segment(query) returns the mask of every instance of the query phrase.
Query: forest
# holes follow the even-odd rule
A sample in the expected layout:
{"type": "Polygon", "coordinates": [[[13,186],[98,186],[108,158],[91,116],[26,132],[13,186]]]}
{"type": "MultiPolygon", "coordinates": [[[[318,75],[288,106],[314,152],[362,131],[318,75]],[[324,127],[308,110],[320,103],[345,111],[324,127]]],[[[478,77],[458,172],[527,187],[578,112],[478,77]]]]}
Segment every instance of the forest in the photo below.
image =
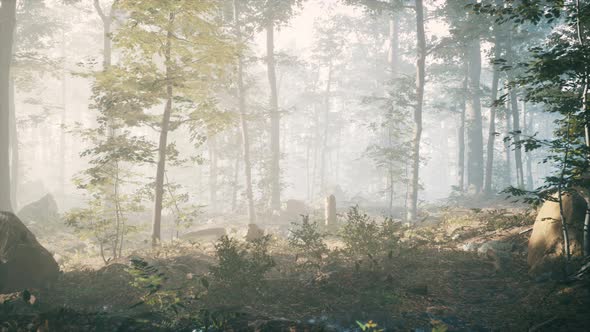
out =
{"type": "Polygon", "coordinates": [[[0,332],[139,331],[439,332],[464,331],[590,331],[590,0],[0,0],[0,332]]]}

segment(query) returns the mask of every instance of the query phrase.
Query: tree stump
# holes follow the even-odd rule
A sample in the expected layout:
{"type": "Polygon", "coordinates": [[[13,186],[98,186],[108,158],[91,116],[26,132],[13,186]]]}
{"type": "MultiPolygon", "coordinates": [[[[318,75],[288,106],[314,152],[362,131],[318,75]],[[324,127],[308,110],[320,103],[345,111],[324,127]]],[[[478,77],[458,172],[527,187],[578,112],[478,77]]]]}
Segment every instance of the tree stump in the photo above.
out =
{"type": "Polygon", "coordinates": [[[325,206],[325,224],[326,226],[333,225],[335,224],[337,220],[336,209],[336,200],[334,195],[329,195],[331,196],[326,197],[325,206]]]}

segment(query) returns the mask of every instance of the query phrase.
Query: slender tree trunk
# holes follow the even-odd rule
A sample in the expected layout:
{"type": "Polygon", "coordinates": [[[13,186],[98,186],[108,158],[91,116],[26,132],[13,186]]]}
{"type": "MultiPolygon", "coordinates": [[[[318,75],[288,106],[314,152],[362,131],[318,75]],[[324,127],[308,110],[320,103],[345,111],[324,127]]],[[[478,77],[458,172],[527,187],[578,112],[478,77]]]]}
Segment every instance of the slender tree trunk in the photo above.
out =
{"type": "Polygon", "coordinates": [[[11,199],[11,177],[10,170],[11,166],[10,147],[10,71],[13,52],[14,31],[16,23],[16,0],[1,0],[0,5],[0,127],[0,189],[0,211],[13,211],[11,199]]]}
{"type": "Polygon", "coordinates": [[[420,144],[422,132],[422,112],[424,96],[425,78],[426,46],[424,23],[424,13],[423,0],[416,0],[416,4],[417,40],[417,61],[416,65],[417,69],[416,82],[416,104],[414,110],[414,132],[411,144],[412,148],[412,162],[410,182],[410,186],[408,196],[407,221],[414,222],[417,215],[417,211],[419,184],[420,152],[420,144]]]}
{"type": "MultiPolygon", "coordinates": [[[[155,189],[154,211],[152,227],[152,246],[157,246],[161,240],[161,223],[164,188],[165,169],[166,163],[167,137],[169,128],[172,109],[173,90],[172,85],[172,74],[170,70],[171,52],[171,47],[172,31],[168,31],[165,46],[165,65],[166,87],[166,103],[161,123],[161,128],[158,149],[158,158],[155,189]]],[[[174,19],[174,14],[171,13],[169,17],[170,27],[174,19]]]]}
{"type": "MultiPolygon", "coordinates": [[[[584,117],[584,132],[586,148],[590,150],[590,103],[589,99],[590,87],[590,71],[586,65],[584,69],[582,103],[582,110],[584,117]]],[[[583,253],[586,257],[590,256],[590,191],[586,185],[585,187],[577,189],[586,202],[587,206],[583,230],[583,253]]],[[[579,43],[582,48],[586,48],[586,34],[582,22],[581,1],[577,0],[575,2],[576,22],[577,38],[579,43]]],[[[588,170],[586,170],[584,176],[584,180],[590,180],[590,175],[588,170]]],[[[586,163],[590,163],[590,155],[586,155],[586,163]]]]}
{"type": "Polygon", "coordinates": [[[512,119],[513,129],[512,131],[514,139],[515,146],[514,147],[515,165],[516,173],[516,183],[518,188],[524,188],[524,179],[521,147],[520,146],[520,118],[518,106],[518,101],[515,89],[514,88],[509,92],[510,96],[512,119]]]}
{"type": "Polygon", "coordinates": [[[459,122],[459,126],[457,130],[458,153],[457,166],[457,187],[460,192],[464,192],[465,176],[465,108],[461,106],[461,110],[459,122]]]}
{"type": "Polygon", "coordinates": [[[306,186],[307,202],[311,202],[312,199],[311,194],[312,196],[311,189],[311,182],[312,184],[311,177],[311,171],[310,166],[311,168],[311,162],[310,158],[311,154],[311,144],[310,142],[306,142],[306,186]]]}
{"type": "Polygon", "coordinates": [[[209,160],[209,199],[211,211],[216,212],[218,209],[217,203],[218,177],[218,162],[216,137],[211,133],[208,140],[209,160]]]}
{"type": "MultiPolygon", "coordinates": [[[[121,205],[120,194],[121,171],[119,161],[115,160],[109,165],[112,169],[114,182],[111,189],[108,184],[104,189],[107,196],[106,203],[109,209],[109,212],[113,212],[116,223],[116,238],[119,243],[115,242],[114,246],[115,258],[117,255],[117,246],[118,248],[118,256],[121,257],[125,235],[125,222],[121,205]]],[[[112,51],[111,28],[114,15],[115,9],[119,0],[114,0],[108,13],[105,13],[98,0],[94,0],[93,5],[103,24],[103,71],[107,71],[111,67],[112,61],[112,51]]],[[[107,114],[107,139],[115,139],[117,135],[115,127],[115,120],[108,116],[108,108],[104,110],[107,114]]],[[[65,123],[65,87],[64,90],[64,118],[62,123],[65,123]]],[[[64,71],[64,84],[65,82],[65,69],[64,71]]]]}
{"type": "Polygon", "coordinates": [[[469,91],[466,108],[467,144],[467,180],[468,192],[477,194],[481,192],[483,188],[483,175],[484,171],[483,154],[482,117],[481,113],[480,88],[481,64],[481,56],[480,41],[477,37],[475,40],[471,41],[468,47],[469,75],[469,91]]]}
{"type": "MultiPolygon", "coordinates": [[[[392,13],[389,22],[390,51],[389,56],[389,60],[391,80],[395,82],[398,73],[399,53],[399,17],[396,13],[392,13]]],[[[388,188],[389,200],[388,204],[389,214],[392,215],[393,211],[393,203],[395,194],[394,187],[395,178],[394,177],[395,172],[394,165],[395,160],[390,160],[388,172],[388,188]]],[[[395,122],[389,119],[388,134],[387,132],[388,140],[388,145],[390,149],[393,148],[393,132],[399,129],[395,122]]],[[[395,103],[392,103],[391,108],[391,113],[395,113],[395,103]]],[[[394,0],[391,0],[391,4],[394,4],[394,0]]]]}
{"type": "Polygon", "coordinates": [[[10,80],[9,100],[10,133],[11,165],[11,201],[15,211],[17,211],[19,207],[18,202],[18,190],[20,182],[20,169],[19,142],[17,124],[15,109],[15,91],[14,80],[11,76],[10,80]]]}
{"type": "MultiPolygon", "coordinates": [[[[511,87],[509,93],[510,100],[513,129],[512,131],[515,145],[514,150],[516,173],[516,183],[517,187],[523,189],[524,187],[524,176],[522,158],[522,153],[520,145],[520,117],[519,113],[517,92],[515,87],[511,87]]],[[[508,64],[512,66],[514,65],[514,54],[512,38],[512,33],[510,32],[508,39],[507,51],[508,53],[508,64]]],[[[514,80],[514,75],[512,69],[509,73],[509,79],[510,81],[514,80]]]]}
{"type": "MultiPolygon", "coordinates": [[[[235,213],[237,210],[237,201],[238,191],[239,187],[240,163],[242,156],[240,150],[237,149],[234,162],[234,171],[232,183],[232,194],[231,207],[231,211],[235,213]]],[[[242,147],[241,131],[238,127],[238,132],[236,138],[236,145],[242,147]]]]}
{"type": "MultiPolygon", "coordinates": [[[[500,75],[500,71],[497,65],[493,65],[492,90],[490,110],[490,114],[488,135],[486,165],[486,170],[484,184],[484,192],[488,195],[492,193],[493,183],[493,167],[496,132],[496,111],[497,109],[496,100],[497,102],[500,75]]],[[[501,37],[500,32],[501,26],[497,23],[494,27],[494,60],[501,59],[501,37]]],[[[500,0],[495,0],[496,5],[501,6],[502,4],[500,0]]]]}
{"type": "MultiPolygon", "coordinates": [[[[509,186],[512,184],[512,161],[510,143],[507,141],[504,142],[505,151],[506,167],[505,171],[506,177],[506,185],[509,186]]],[[[505,137],[509,137],[510,133],[512,129],[511,115],[508,108],[506,108],[505,121],[506,119],[505,137]]]]}
{"type": "Polygon", "coordinates": [[[324,97],[324,129],[322,145],[321,165],[320,170],[320,192],[322,195],[326,195],[326,158],[329,152],[328,146],[330,121],[329,117],[330,115],[330,97],[332,80],[332,76],[333,66],[331,60],[328,69],[328,77],[325,90],[324,97]]]}
{"type": "Polygon", "coordinates": [[[65,198],[66,176],[65,168],[66,166],[66,132],[65,128],[67,116],[67,81],[66,56],[67,58],[66,49],[66,42],[65,31],[62,29],[62,45],[61,54],[63,63],[62,72],[61,96],[62,104],[61,117],[60,144],[59,142],[60,149],[59,182],[59,193],[62,207],[63,209],[65,198]]]}
{"type": "Polygon", "coordinates": [[[281,206],[280,167],[280,116],[278,106],[278,97],[275,67],[274,50],[274,24],[270,20],[266,28],[267,66],[268,77],[270,88],[270,111],[271,133],[270,137],[271,145],[271,193],[270,208],[274,211],[280,211],[281,206]]]}
{"type": "MultiPolygon", "coordinates": [[[[533,190],[534,186],[533,176],[532,171],[532,155],[530,151],[525,151],[526,169],[526,190],[533,190]]],[[[533,117],[531,112],[527,110],[527,105],[525,101],[523,101],[523,123],[524,133],[531,136],[533,127],[533,117]]]]}
{"type": "Polygon", "coordinates": [[[457,162],[458,188],[460,192],[464,192],[465,186],[465,133],[466,111],[466,102],[468,91],[468,83],[469,79],[468,72],[469,74],[467,60],[465,63],[465,74],[462,87],[462,95],[460,107],[460,121],[458,129],[458,133],[457,137],[458,143],[458,160],[457,162]]]}
{"type": "Polygon", "coordinates": [[[498,99],[498,88],[499,78],[500,74],[497,68],[494,67],[494,72],[492,80],[492,105],[490,105],[490,125],[488,131],[488,141],[486,153],[487,154],[486,163],[486,175],[484,183],[484,192],[488,195],[492,193],[492,177],[494,173],[494,145],[496,138],[496,99],[498,99]]]}
{"type": "MultiPolygon", "coordinates": [[[[243,82],[243,59],[241,53],[238,57],[238,96],[242,141],[242,149],[244,165],[245,182],[245,186],[247,202],[247,209],[249,221],[252,224],[256,222],[256,215],[254,203],[252,184],[252,176],[250,154],[250,148],[248,127],[248,123],[246,117],[246,107],[245,94],[243,82]]],[[[239,0],[233,0],[237,40],[238,44],[242,44],[242,36],[239,12],[239,0]]]]}
{"type": "Polygon", "coordinates": [[[320,142],[320,112],[317,105],[314,105],[314,114],[315,128],[314,139],[315,145],[314,143],[313,165],[313,169],[311,179],[311,192],[310,196],[312,201],[315,199],[316,189],[316,181],[318,170],[318,163],[319,165],[318,158],[320,142]]]}

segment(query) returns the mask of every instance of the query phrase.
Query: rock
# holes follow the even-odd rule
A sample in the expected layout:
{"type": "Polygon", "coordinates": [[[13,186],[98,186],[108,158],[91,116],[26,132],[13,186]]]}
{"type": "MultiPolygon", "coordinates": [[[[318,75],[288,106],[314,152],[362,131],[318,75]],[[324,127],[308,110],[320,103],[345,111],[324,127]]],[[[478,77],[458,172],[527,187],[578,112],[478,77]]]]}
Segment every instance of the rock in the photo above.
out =
{"type": "Polygon", "coordinates": [[[512,262],[512,257],[511,253],[514,249],[514,244],[510,242],[494,241],[490,241],[482,244],[477,250],[478,255],[485,258],[489,259],[493,265],[496,272],[505,271],[512,262]]]}
{"type": "Polygon", "coordinates": [[[246,236],[246,241],[252,242],[257,240],[263,237],[264,235],[264,231],[255,224],[249,224],[248,226],[248,230],[246,236]]]}
{"type": "Polygon", "coordinates": [[[17,214],[20,219],[26,224],[32,223],[34,222],[42,224],[57,222],[59,221],[59,216],[57,204],[54,198],[50,193],[38,200],[23,207],[17,214]]]}
{"type": "Polygon", "coordinates": [[[214,240],[218,240],[221,236],[227,235],[226,229],[222,227],[215,228],[211,228],[190,232],[180,236],[181,240],[191,241],[214,240]]]}
{"type": "Polygon", "coordinates": [[[281,215],[281,217],[284,221],[293,222],[297,221],[301,219],[301,215],[307,215],[309,212],[309,207],[303,201],[292,199],[288,199],[285,204],[285,208],[281,215]]]}
{"type": "MultiPolygon", "coordinates": [[[[528,273],[532,276],[547,272],[553,272],[559,274],[563,273],[563,237],[559,205],[558,202],[545,201],[538,213],[528,245],[528,253],[527,262],[530,269],[528,273]]],[[[585,216],[586,204],[583,198],[577,194],[567,194],[563,196],[562,201],[564,212],[568,227],[568,232],[570,243],[570,251],[572,256],[582,256],[583,230],[583,225],[585,216]]]]}
{"type": "Polygon", "coordinates": [[[484,242],[477,250],[479,256],[488,256],[490,251],[492,251],[496,253],[501,253],[509,254],[514,248],[514,244],[509,242],[495,241],[484,242]]]}
{"type": "Polygon", "coordinates": [[[18,291],[30,288],[42,288],[55,281],[59,275],[59,267],[52,255],[42,246],[38,242],[35,237],[18,218],[13,213],[7,212],[0,212],[0,292],[5,292],[18,291]]]}
{"type": "Polygon", "coordinates": [[[472,242],[468,242],[460,246],[461,250],[468,252],[472,252],[477,250],[478,249],[477,244],[476,244],[472,242]]]}

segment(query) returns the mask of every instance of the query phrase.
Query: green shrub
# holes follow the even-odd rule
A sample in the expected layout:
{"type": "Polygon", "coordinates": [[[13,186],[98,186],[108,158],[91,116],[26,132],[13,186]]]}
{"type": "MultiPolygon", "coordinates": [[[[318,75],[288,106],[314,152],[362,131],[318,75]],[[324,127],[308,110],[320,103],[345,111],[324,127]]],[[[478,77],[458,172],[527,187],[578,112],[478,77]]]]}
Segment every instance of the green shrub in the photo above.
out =
{"type": "Polygon", "coordinates": [[[358,207],[351,207],[347,213],[345,219],[345,224],[341,230],[340,235],[345,245],[345,251],[352,256],[365,256],[374,257],[380,254],[390,253],[398,246],[399,240],[398,236],[396,235],[400,228],[400,224],[387,217],[381,224],[367,214],[359,211],[358,207]]]}
{"type": "Polygon", "coordinates": [[[299,256],[306,259],[306,263],[318,266],[321,262],[323,255],[329,251],[324,241],[325,236],[327,235],[319,230],[319,226],[317,222],[311,222],[309,216],[302,216],[302,222],[300,223],[293,222],[290,231],[289,242],[290,246],[294,248],[299,256]]]}
{"type": "Polygon", "coordinates": [[[273,260],[268,251],[271,236],[266,235],[252,242],[246,243],[224,236],[215,245],[216,256],[218,264],[210,267],[211,274],[213,279],[226,287],[238,289],[256,289],[260,287],[266,273],[270,271],[275,265],[273,260]]]}

